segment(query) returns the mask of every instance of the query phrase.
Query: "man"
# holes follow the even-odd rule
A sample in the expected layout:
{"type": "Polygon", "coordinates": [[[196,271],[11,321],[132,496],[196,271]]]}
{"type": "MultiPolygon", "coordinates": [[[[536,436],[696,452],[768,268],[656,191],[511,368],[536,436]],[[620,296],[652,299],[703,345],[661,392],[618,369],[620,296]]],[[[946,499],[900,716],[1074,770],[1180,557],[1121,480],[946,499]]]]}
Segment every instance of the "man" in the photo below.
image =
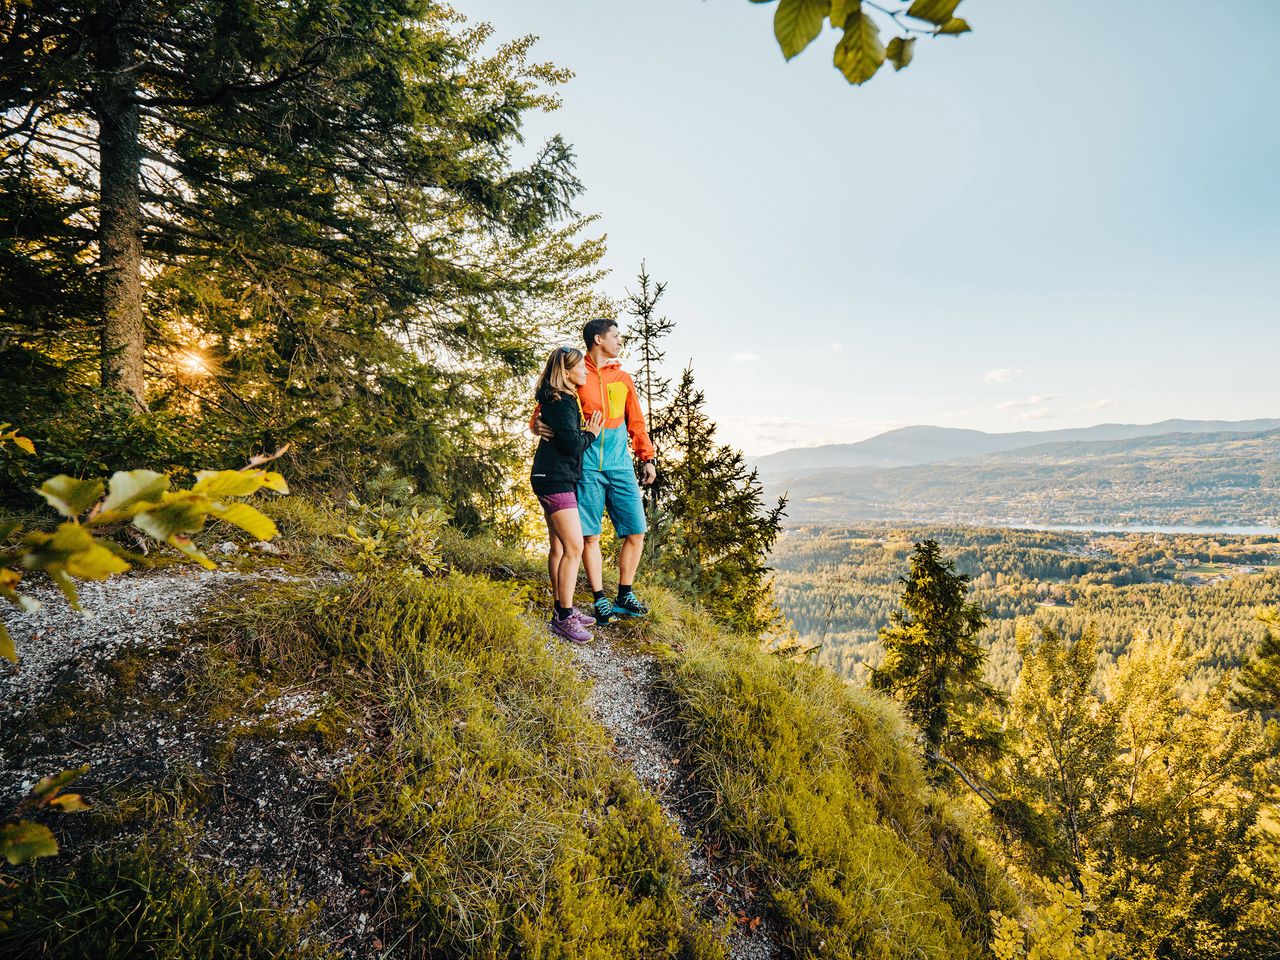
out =
{"type": "MultiPolygon", "coordinates": [[[[584,417],[602,412],[604,427],[583,455],[582,476],[576,491],[583,534],[583,561],[593,593],[596,622],[605,624],[617,617],[641,617],[649,612],[632,587],[642,554],[646,524],[642,499],[632,463],[631,446],[643,466],[643,483],[650,486],[656,478],[653,445],[648,437],[639,400],[631,376],[620,369],[621,336],[616,321],[606,317],[589,321],[582,332],[587,349],[587,382],[577,390],[584,417]],[[603,563],[600,545],[603,515],[606,509],[622,544],[619,554],[619,583],[616,601],[606,597],[603,587],[603,563]]],[[[541,421],[536,409],[530,426],[535,434],[548,438],[553,434],[541,421]]]]}

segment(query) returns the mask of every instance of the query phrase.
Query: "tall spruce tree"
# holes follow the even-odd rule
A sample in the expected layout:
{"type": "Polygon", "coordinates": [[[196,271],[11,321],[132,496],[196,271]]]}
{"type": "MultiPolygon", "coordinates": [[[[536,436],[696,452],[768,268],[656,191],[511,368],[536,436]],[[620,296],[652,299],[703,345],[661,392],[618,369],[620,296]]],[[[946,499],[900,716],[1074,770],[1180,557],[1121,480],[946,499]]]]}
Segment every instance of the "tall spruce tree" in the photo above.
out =
{"type": "MultiPolygon", "coordinates": [[[[661,376],[661,364],[666,358],[660,342],[674,329],[674,321],[656,314],[656,306],[666,290],[666,283],[652,282],[643,259],[637,279],[640,288],[635,292],[627,291],[626,311],[634,320],[628,326],[627,340],[638,360],[636,386],[644,411],[647,425],[653,426],[655,411],[670,397],[670,378],[661,376]]],[[[646,539],[646,553],[650,561],[660,549],[665,523],[658,510],[659,487],[656,482],[645,489],[646,512],[650,531],[646,539]]]]}
{"type": "Polygon", "coordinates": [[[780,619],[768,578],[767,558],[781,528],[786,498],[767,508],[756,471],[748,468],[741,452],[715,441],[716,426],[706,414],[704,392],[696,388],[691,368],[685,369],[670,402],[654,414],[653,440],[661,458],[659,508],[670,520],[658,565],[692,593],[723,625],[753,635],[773,627],[780,619]]]}
{"type": "Polygon", "coordinates": [[[636,386],[645,411],[646,421],[653,422],[655,407],[665,402],[670,394],[670,378],[661,376],[661,364],[666,359],[661,343],[674,328],[675,323],[666,317],[656,315],[656,307],[666,290],[666,283],[652,281],[643,260],[636,280],[639,286],[636,292],[627,291],[626,313],[635,319],[629,326],[627,337],[628,345],[634,347],[638,362],[636,386]]]}
{"type": "MultiPolygon", "coordinates": [[[[528,59],[530,38],[484,53],[489,28],[461,26],[457,15],[431,0],[248,5],[208,0],[100,0],[77,4],[35,0],[11,5],[0,36],[0,107],[5,151],[0,170],[0,308],[6,366],[65,375],[70,388],[90,384],[83,359],[101,357],[101,384],[126,396],[131,406],[197,407],[239,432],[299,441],[336,476],[391,452],[432,482],[498,487],[485,452],[506,442],[492,415],[514,407],[502,397],[535,363],[526,318],[560,319],[586,299],[601,244],[584,239],[568,205],[580,189],[567,145],[553,137],[524,169],[509,161],[526,112],[556,105],[547,89],[566,74],[528,59]]],[[[4,406],[26,423],[49,414],[15,393],[4,406]]]]}
{"type": "Polygon", "coordinates": [[[894,696],[925,735],[926,755],[935,763],[945,758],[956,761],[999,749],[995,723],[984,716],[986,705],[1000,702],[1001,696],[982,676],[987,653],[978,639],[987,621],[983,607],[966,599],[971,578],[955,571],[954,561],[944,559],[937,541],[927,539],[915,544],[907,575],[898,578],[902,585],[901,608],[891,613],[891,623],[879,632],[885,655],[880,665],[871,672],[871,685],[894,696]]]}

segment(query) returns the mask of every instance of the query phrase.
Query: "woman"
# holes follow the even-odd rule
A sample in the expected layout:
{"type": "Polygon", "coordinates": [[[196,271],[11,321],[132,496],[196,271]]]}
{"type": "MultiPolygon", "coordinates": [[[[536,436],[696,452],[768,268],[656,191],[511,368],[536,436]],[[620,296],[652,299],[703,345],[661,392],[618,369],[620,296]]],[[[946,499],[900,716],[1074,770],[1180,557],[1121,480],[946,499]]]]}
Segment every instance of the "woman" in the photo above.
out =
{"type": "Polygon", "coordinates": [[[603,421],[599,411],[584,425],[576,389],[586,382],[587,371],[583,352],[568,346],[553,349],[534,393],[541,408],[541,418],[554,432],[550,439],[540,439],[530,475],[533,490],[544,510],[549,532],[549,570],[555,601],[555,610],[550,622],[551,631],[575,643],[590,642],[592,636],[587,626],[596,622],[573,608],[574,596],[583,548],[583,536],[577,507],[576,488],[582,472],[582,455],[600,432],[603,421]]]}

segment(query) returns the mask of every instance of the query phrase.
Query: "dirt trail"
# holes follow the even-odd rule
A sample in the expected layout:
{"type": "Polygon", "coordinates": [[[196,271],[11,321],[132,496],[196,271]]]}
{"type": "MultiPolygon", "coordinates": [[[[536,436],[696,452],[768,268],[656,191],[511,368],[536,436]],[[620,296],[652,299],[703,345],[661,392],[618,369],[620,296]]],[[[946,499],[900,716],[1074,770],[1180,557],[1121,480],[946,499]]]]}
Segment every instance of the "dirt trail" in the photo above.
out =
{"type": "Polygon", "coordinates": [[[693,894],[705,914],[717,921],[728,913],[738,918],[738,925],[727,941],[732,960],[770,960],[783,955],[767,919],[758,919],[758,907],[732,877],[733,865],[711,855],[687,813],[687,796],[675,749],[662,737],[656,714],[657,701],[654,687],[659,667],[651,655],[629,649],[609,638],[606,630],[597,630],[592,645],[569,645],[582,672],[593,682],[589,706],[615,739],[617,756],[633,769],[642,785],[651,792],[688,844],[693,894]]]}

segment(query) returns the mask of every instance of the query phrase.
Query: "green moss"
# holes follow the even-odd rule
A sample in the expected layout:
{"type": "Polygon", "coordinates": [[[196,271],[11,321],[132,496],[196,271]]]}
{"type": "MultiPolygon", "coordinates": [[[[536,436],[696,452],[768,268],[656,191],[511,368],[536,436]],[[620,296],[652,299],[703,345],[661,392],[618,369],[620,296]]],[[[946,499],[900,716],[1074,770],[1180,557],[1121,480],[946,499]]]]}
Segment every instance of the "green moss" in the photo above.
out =
{"type": "Polygon", "coordinates": [[[9,931],[0,934],[0,955],[18,960],[28,958],[116,960],[259,960],[318,960],[332,955],[325,947],[306,940],[308,926],[315,916],[315,908],[292,905],[283,887],[270,885],[255,874],[232,880],[212,876],[191,865],[181,847],[152,841],[128,850],[117,848],[101,850],[84,857],[59,876],[39,873],[22,883],[7,897],[7,908],[15,911],[9,931]]]}
{"type": "Polygon", "coordinates": [[[825,669],[768,655],[754,644],[716,632],[705,620],[667,595],[656,591],[651,629],[673,652],[660,658],[671,712],[679,727],[684,758],[713,799],[703,811],[707,827],[729,841],[770,891],[784,937],[799,955],[845,958],[974,957],[990,934],[989,909],[1010,909],[1016,901],[1000,873],[941,798],[928,787],[911,745],[911,733],[893,705],[871,692],[846,685],[825,669]]]}

